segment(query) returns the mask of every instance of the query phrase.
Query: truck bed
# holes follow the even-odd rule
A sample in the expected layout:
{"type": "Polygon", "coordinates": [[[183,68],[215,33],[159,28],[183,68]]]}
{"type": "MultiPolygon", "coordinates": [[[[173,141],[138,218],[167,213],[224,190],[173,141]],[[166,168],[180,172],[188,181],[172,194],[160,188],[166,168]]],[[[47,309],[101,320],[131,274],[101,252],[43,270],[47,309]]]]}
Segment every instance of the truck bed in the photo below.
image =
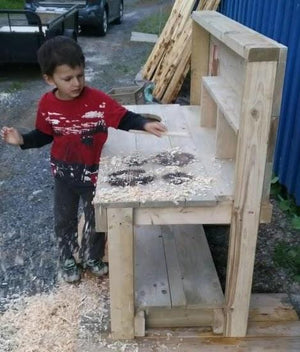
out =
{"type": "Polygon", "coordinates": [[[58,35],[65,35],[77,40],[78,28],[78,10],[76,6],[65,5],[63,10],[48,13],[46,18],[32,11],[24,10],[0,10],[0,64],[7,63],[37,63],[37,52],[40,46],[48,39],[58,35]]]}

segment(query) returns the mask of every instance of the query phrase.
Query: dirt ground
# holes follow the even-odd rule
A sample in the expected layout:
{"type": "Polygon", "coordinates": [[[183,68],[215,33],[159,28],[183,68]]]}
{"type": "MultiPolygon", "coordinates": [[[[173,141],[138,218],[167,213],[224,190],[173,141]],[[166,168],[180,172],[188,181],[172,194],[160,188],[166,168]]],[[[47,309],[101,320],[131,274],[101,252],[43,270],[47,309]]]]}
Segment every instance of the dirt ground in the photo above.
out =
{"type": "MultiPolygon", "coordinates": [[[[0,310],[0,314],[5,312],[8,303],[20,297],[33,296],[39,293],[51,293],[58,283],[58,274],[57,251],[53,228],[52,193],[53,183],[50,171],[48,146],[41,149],[25,151],[0,143],[0,310]]],[[[173,1],[152,1],[126,0],[124,22],[120,25],[111,26],[106,37],[79,36],[78,40],[86,56],[86,74],[87,84],[107,92],[113,87],[129,86],[134,84],[137,75],[151,51],[153,44],[129,41],[131,33],[141,19],[154,12],[160,13],[162,6],[173,1]]],[[[273,200],[274,210],[273,221],[269,224],[260,226],[253,283],[253,292],[263,292],[286,293],[300,314],[300,285],[294,282],[286,271],[275,266],[272,258],[275,245],[282,239],[291,244],[299,244],[299,232],[292,229],[286,216],[278,207],[277,203],[273,200]]],[[[29,131],[34,127],[35,111],[39,97],[50,88],[42,81],[38,66],[6,66],[0,68],[0,124],[18,127],[22,132],[29,131]]],[[[224,288],[226,265],[228,234],[228,227],[206,226],[207,236],[221,282],[224,288]]],[[[183,103],[188,102],[188,83],[176,102],[183,103]]]]}

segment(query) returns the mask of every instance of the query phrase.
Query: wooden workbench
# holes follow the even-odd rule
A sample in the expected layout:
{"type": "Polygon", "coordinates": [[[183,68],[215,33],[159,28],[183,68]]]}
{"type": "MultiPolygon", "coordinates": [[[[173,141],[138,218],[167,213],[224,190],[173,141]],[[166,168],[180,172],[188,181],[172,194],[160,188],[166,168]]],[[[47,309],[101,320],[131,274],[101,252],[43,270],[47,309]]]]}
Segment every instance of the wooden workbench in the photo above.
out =
{"type": "Polygon", "coordinates": [[[143,334],[145,326],[212,326],[214,333],[222,333],[226,336],[245,336],[247,329],[253,270],[258,227],[260,223],[270,221],[272,212],[269,202],[269,192],[273,155],[286,56],[285,47],[213,11],[193,12],[193,27],[191,87],[191,106],[167,105],[140,105],[128,107],[135,112],[158,114],[169,129],[169,135],[159,138],[149,135],[110,130],[109,138],[101,159],[97,189],[94,201],[96,212],[96,225],[98,230],[107,232],[110,269],[111,318],[112,335],[117,338],[131,338],[143,334]],[[229,248],[225,294],[223,295],[201,224],[230,224],[229,248]],[[121,187],[109,184],[112,174],[120,176],[119,171],[139,168],[154,181],[144,185],[121,187]],[[158,154],[165,153],[172,155],[177,152],[192,154],[194,160],[183,166],[160,165],[158,154]],[[166,173],[185,173],[185,182],[174,185],[163,178],[166,173]],[[130,166],[132,160],[148,162],[130,166]]]}
{"type": "Polygon", "coordinates": [[[128,106],[130,110],[141,113],[146,112],[158,115],[167,126],[171,136],[157,137],[150,135],[111,130],[101,160],[97,189],[94,201],[95,205],[97,229],[108,233],[110,274],[111,314],[111,327],[113,335],[117,338],[129,338],[139,334],[134,327],[134,319],[141,325],[145,324],[140,312],[145,312],[147,326],[212,326],[216,332],[222,332],[223,325],[219,313],[224,304],[224,298],[201,224],[230,224],[231,218],[234,164],[233,160],[215,159],[216,139],[215,130],[199,127],[200,110],[199,106],[157,105],[128,106]],[[127,166],[132,157],[148,160],[146,164],[139,166],[156,177],[154,181],[146,185],[129,186],[125,187],[112,186],[108,183],[109,175],[117,171],[130,168],[137,169],[137,166],[127,166]],[[155,162],[155,156],[163,152],[175,152],[180,151],[192,153],[196,157],[186,166],[164,166],[155,162]],[[161,176],[175,169],[193,176],[192,180],[180,185],[173,185],[164,181],[161,176]]]}
{"type": "MultiPolygon", "coordinates": [[[[113,130],[109,130],[109,138],[102,156],[96,195],[94,201],[96,209],[96,221],[98,230],[108,231],[110,273],[111,313],[111,324],[112,332],[115,337],[132,337],[137,334],[134,328],[134,316],[138,322],[142,311],[146,312],[147,326],[180,326],[215,325],[216,330],[217,309],[223,307],[223,295],[211,257],[202,226],[186,226],[189,224],[230,224],[232,197],[233,162],[214,159],[215,141],[214,130],[208,132],[199,126],[200,107],[172,105],[141,105],[128,107],[130,110],[141,113],[146,112],[160,116],[171,134],[176,131],[175,136],[166,136],[159,138],[151,135],[131,133],[113,130]],[[117,170],[143,168],[148,173],[154,176],[154,181],[146,185],[129,186],[125,187],[112,186],[108,183],[109,175],[117,170]],[[191,153],[195,157],[189,164],[182,166],[165,166],[155,162],[155,156],[163,152],[175,153],[179,151],[191,153]],[[175,185],[163,180],[163,174],[178,170],[194,177],[183,184],[175,185]],[[128,166],[128,161],[134,158],[147,159],[147,163],[140,166],[128,166]],[[184,226],[165,226],[184,224],[184,226]]],[[[139,324],[143,324],[143,318],[139,324]]]]}

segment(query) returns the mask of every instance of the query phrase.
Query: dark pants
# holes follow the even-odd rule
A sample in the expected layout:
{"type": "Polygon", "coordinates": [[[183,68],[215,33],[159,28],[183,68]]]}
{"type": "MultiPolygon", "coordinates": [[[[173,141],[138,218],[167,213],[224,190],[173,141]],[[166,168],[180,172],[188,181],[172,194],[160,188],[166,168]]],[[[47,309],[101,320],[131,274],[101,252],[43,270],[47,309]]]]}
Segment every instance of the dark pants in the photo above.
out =
{"type": "Polygon", "coordinates": [[[105,233],[100,233],[95,231],[95,223],[94,208],[92,202],[94,195],[95,187],[91,186],[92,187],[73,186],[59,179],[55,179],[54,196],[54,207],[55,231],[58,241],[60,253],[60,259],[62,262],[66,259],[71,258],[75,252],[79,251],[80,258],[83,262],[90,259],[95,260],[103,259],[102,258],[104,254],[105,238],[105,233]],[[82,202],[85,219],[81,243],[81,247],[79,250],[78,238],[78,210],[80,199],[82,202]]]}

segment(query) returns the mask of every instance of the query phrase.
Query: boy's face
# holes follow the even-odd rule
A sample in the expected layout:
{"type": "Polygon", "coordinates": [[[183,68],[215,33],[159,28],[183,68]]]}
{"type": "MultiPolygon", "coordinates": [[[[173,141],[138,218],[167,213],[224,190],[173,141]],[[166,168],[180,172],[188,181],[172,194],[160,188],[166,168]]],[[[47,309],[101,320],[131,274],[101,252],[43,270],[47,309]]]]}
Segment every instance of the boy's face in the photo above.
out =
{"type": "Polygon", "coordinates": [[[65,100],[72,100],[80,95],[85,85],[84,68],[83,66],[77,66],[73,68],[67,65],[60,65],[56,67],[56,68],[52,76],[45,75],[43,76],[45,80],[48,84],[53,85],[57,87],[56,95],[58,99],[65,100]]]}

